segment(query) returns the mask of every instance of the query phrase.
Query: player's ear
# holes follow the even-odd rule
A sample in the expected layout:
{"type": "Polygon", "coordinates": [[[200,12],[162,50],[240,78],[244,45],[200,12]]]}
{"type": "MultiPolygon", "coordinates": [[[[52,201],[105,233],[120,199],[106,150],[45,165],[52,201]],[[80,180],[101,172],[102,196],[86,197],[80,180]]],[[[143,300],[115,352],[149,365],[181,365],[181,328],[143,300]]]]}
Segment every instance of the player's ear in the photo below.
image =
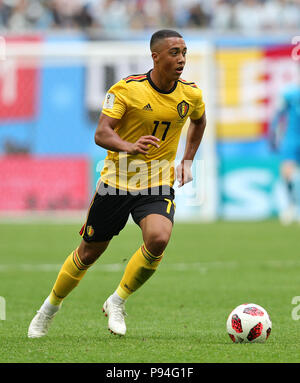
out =
{"type": "Polygon", "coordinates": [[[159,54],[157,52],[153,51],[152,53],[152,57],[153,61],[155,64],[158,63],[159,59],[159,54]]]}

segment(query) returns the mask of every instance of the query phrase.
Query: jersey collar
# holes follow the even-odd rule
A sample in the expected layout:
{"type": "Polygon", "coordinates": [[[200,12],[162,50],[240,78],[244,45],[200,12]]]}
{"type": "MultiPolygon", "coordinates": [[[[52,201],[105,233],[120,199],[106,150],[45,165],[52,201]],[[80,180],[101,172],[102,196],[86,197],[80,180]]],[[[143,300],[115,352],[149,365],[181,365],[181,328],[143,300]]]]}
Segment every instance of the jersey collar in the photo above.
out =
{"type": "Polygon", "coordinates": [[[151,74],[152,69],[148,72],[147,73],[147,79],[151,86],[158,92],[164,94],[169,94],[173,92],[176,88],[177,86],[177,82],[179,81],[175,81],[174,86],[168,91],[164,91],[160,89],[155,85],[151,79],[150,72],[151,74]]]}

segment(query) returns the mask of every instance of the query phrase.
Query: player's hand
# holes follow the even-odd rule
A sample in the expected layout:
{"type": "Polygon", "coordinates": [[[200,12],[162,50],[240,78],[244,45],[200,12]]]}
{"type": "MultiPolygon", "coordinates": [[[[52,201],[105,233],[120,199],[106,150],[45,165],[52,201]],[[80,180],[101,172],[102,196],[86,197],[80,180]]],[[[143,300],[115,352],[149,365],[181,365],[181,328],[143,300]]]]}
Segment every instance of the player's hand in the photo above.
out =
{"type": "Polygon", "coordinates": [[[177,180],[179,183],[178,187],[182,187],[185,184],[192,181],[193,179],[191,167],[192,165],[192,161],[186,160],[184,161],[183,161],[177,166],[176,170],[177,180]]]}
{"type": "Polygon", "coordinates": [[[158,142],[160,141],[157,137],[150,135],[146,136],[143,136],[138,139],[135,143],[130,143],[127,152],[130,154],[143,154],[147,155],[150,148],[150,145],[159,148],[158,142]]]}

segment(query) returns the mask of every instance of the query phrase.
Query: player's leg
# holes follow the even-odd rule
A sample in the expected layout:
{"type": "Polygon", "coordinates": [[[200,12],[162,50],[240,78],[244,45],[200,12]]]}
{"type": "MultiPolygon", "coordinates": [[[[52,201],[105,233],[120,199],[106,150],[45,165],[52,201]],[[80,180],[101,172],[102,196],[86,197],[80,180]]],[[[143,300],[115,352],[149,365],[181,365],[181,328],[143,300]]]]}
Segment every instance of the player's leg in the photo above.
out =
{"type": "Polygon", "coordinates": [[[295,162],[291,160],[285,160],[281,165],[281,174],[284,180],[289,195],[289,199],[292,203],[294,200],[294,177],[296,170],[297,167],[295,162]]]}
{"type": "Polygon", "coordinates": [[[80,244],[67,258],[63,264],[59,272],[56,280],[50,294],[46,299],[31,322],[28,331],[28,337],[35,338],[43,336],[47,334],[50,325],[55,315],[61,307],[63,301],[76,286],[77,286],[84,276],[89,268],[107,248],[109,241],[101,242],[94,242],[88,243],[83,239],[80,244]]]}
{"type": "Polygon", "coordinates": [[[86,222],[80,232],[83,239],[79,247],[70,254],[65,261],[58,275],[55,283],[49,296],[45,301],[29,326],[28,337],[39,337],[44,335],[48,332],[49,323],[60,308],[63,300],[78,284],[85,275],[87,270],[106,249],[112,237],[118,234],[120,230],[124,227],[130,213],[130,209],[127,205],[127,200],[121,196],[116,196],[115,193],[102,193],[101,185],[94,197],[90,206],[86,222]]]}
{"type": "Polygon", "coordinates": [[[136,208],[132,213],[134,220],[141,228],[144,242],[140,248],[133,254],[126,267],[123,276],[117,289],[108,299],[103,306],[103,311],[109,315],[109,328],[112,332],[120,335],[124,335],[126,331],[126,327],[124,318],[125,314],[124,306],[127,298],[146,282],[153,274],[158,267],[163,256],[163,253],[169,241],[171,235],[173,224],[173,218],[175,210],[175,205],[173,202],[174,195],[158,200],[154,199],[152,203],[147,203],[136,208]]]}
{"type": "Polygon", "coordinates": [[[158,214],[150,214],[141,220],[139,224],[141,228],[144,242],[142,246],[137,250],[128,263],[117,291],[122,298],[126,299],[149,279],[156,270],[163,256],[163,253],[169,241],[173,226],[171,221],[167,218],[158,214]]]}
{"type": "Polygon", "coordinates": [[[67,257],[58,275],[49,297],[49,303],[53,306],[59,306],[67,295],[77,286],[84,276],[89,268],[100,256],[106,249],[110,241],[98,242],[87,242],[83,239],[78,247],[67,257]]]}
{"type": "Polygon", "coordinates": [[[283,224],[289,224],[294,221],[296,214],[297,206],[297,181],[298,171],[296,162],[292,160],[284,160],[281,165],[280,170],[281,176],[283,180],[284,185],[286,194],[286,206],[280,214],[280,219],[283,224]]]}
{"type": "Polygon", "coordinates": [[[125,302],[129,296],[144,284],[153,274],[159,265],[166,247],[170,238],[172,230],[172,222],[167,218],[161,215],[151,214],[141,220],[140,225],[143,235],[144,243],[133,255],[130,259],[126,267],[120,283],[117,289],[107,300],[103,306],[103,310],[109,317],[109,328],[112,333],[121,335],[125,335],[126,331],[126,327],[124,318],[125,314],[125,302]]]}

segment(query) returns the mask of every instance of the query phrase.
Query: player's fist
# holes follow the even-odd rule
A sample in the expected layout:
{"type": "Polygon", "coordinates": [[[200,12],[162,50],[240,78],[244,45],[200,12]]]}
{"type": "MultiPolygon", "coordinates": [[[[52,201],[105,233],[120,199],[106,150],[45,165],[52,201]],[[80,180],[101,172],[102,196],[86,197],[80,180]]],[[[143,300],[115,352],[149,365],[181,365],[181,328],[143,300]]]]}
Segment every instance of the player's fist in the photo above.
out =
{"type": "Polygon", "coordinates": [[[178,187],[182,187],[185,184],[193,180],[192,171],[191,166],[192,168],[192,161],[188,160],[184,160],[177,166],[176,170],[177,180],[179,183],[178,187]]]}
{"type": "Polygon", "coordinates": [[[159,148],[158,144],[159,140],[157,137],[150,135],[146,136],[143,136],[138,139],[135,143],[129,143],[129,146],[127,152],[130,154],[148,154],[149,148],[150,150],[150,145],[159,148]]]}

